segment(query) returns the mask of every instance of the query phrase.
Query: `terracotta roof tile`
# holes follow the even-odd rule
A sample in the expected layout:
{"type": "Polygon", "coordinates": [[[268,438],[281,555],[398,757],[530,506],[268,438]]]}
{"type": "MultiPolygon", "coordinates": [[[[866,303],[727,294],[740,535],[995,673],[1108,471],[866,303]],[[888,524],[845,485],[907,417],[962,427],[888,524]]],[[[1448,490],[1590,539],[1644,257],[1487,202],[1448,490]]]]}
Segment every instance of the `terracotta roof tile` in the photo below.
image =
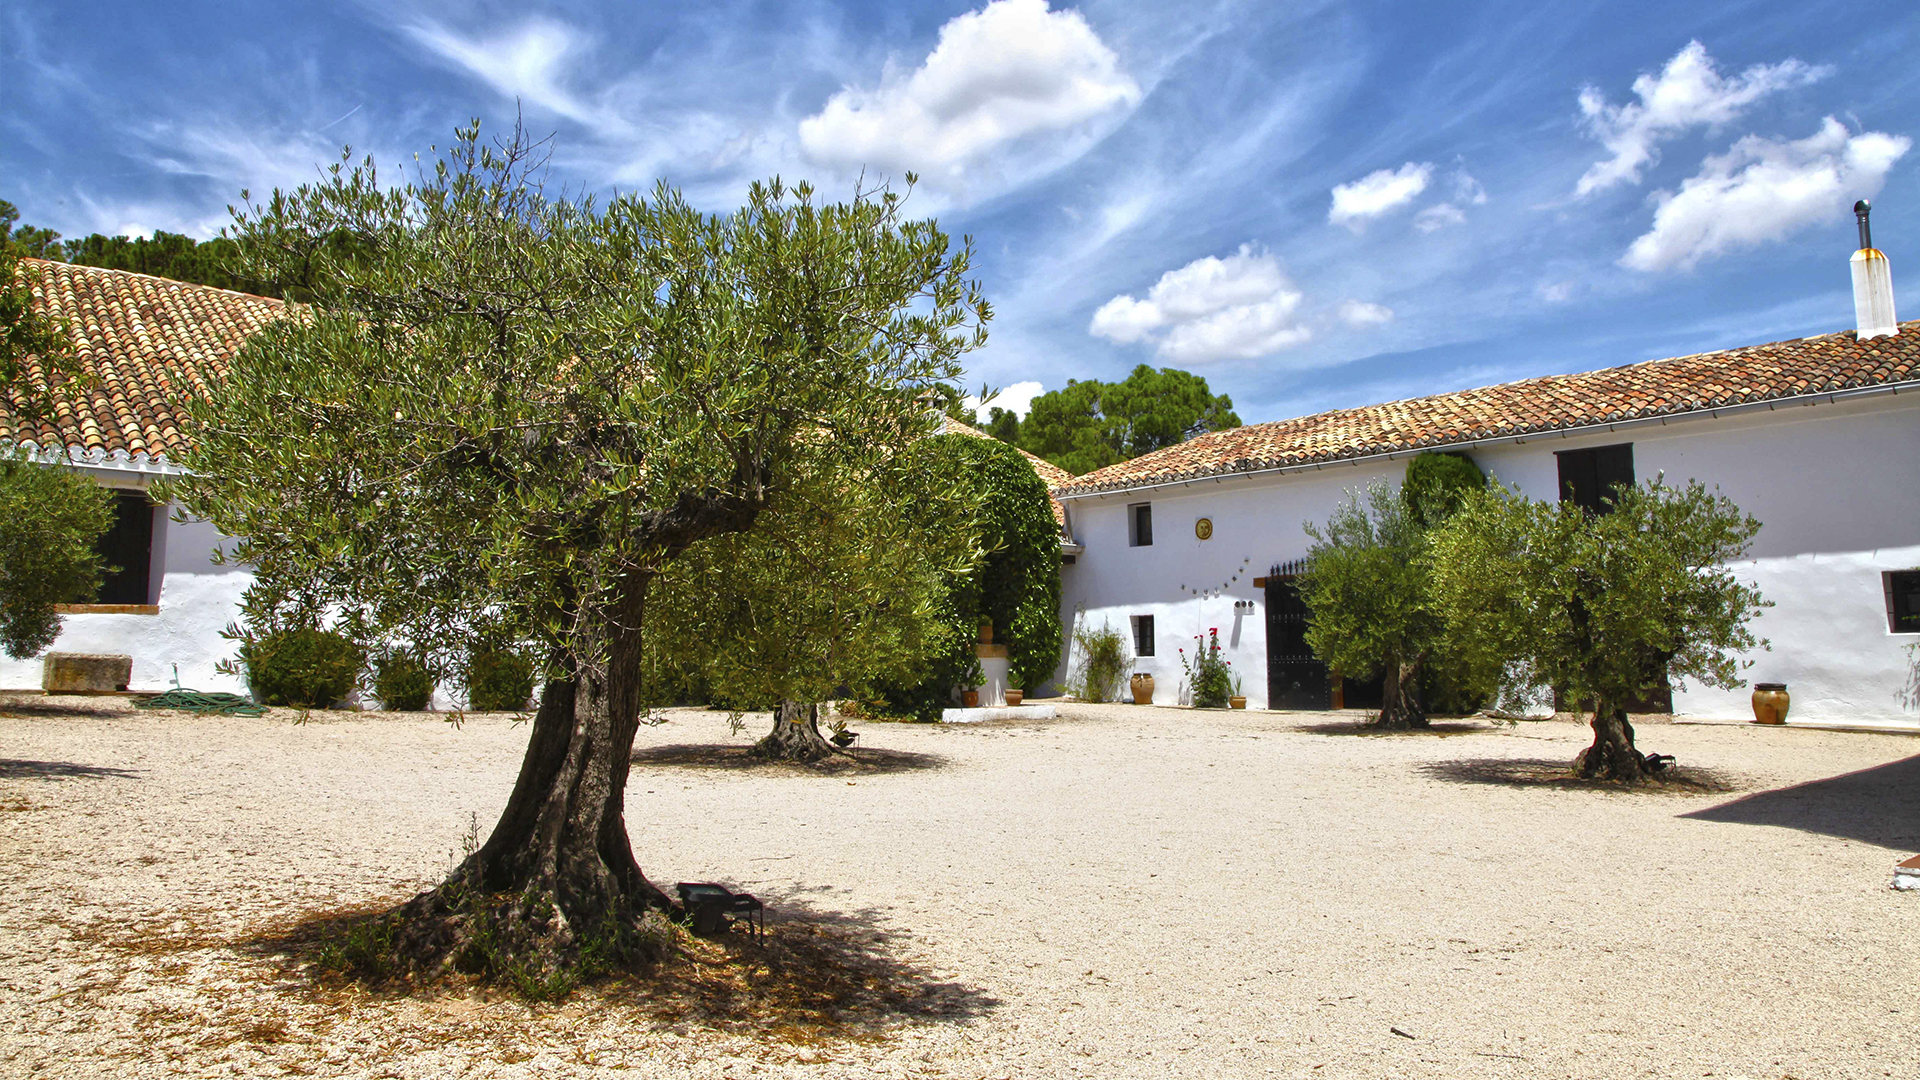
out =
{"type": "Polygon", "coordinates": [[[1851,331],[1565,375],[1557,375],[1214,432],[1053,486],[1055,496],[1105,491],[1446,446],[1474,441],[1701,411],[1706,409],[1920,379],[1920,321],[1901,324],[1899,334],[1861,343],[1851,331]]]}
{"type": "MultiPolygon", "coordinates": [[[[66,322],[77,360],[98,382],[82,398],[61,400],[51,419],[28,424],[0,397],[0,445],[27,445],[43,451],[58,448],[95,458],[124,455],[176,460],[187,445],[181,434],[183,403],[167,372],[175,368],[197,386],[220,374],[245,339],[287,310],[282,301],[134,273],[23,258],[20,272],[32,291],[35,311],[66,322]]],[[[44,378],[38,358],[28,358],[29,378],[44,378]]]]}

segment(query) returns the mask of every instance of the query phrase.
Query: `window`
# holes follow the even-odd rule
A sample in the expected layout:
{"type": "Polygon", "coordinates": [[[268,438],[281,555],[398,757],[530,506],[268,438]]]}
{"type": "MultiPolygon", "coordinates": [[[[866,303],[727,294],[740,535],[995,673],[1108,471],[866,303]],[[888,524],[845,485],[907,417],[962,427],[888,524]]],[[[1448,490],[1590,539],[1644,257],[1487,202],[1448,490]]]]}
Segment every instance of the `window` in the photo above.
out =
{"type": "Polygon", "coordinates": [[[1885,571],[1883,579],[1891,633],[1911,633],[1920,634],[1920,570],[1885,571]]]}
{"type": "Polygon", "coordinates": [[[1151,546],[1153,542],[1151,508],[1151,503],[1142,503],[1129,506],[1130,546],[1151,546]]]}
{"type": "Polygon", "coordinates": [[[1155,656],[1154,616],[1150,615],[1132,616],[1135,651],[1136,656],[1146,657],[1155,656]]]}
{"type": "Polygon", "coordinates": [[[1632,444],[1615,445],[1557,453],[1560,500],[1573,502],[1592,513],[1607,513],[1611,508],[1609,502],[1617,485],[1631,486],[1635,483],[1632,444]]]}
{"type": "Polygon", "coordinates": [[[154,507],[145,494],[137,492],[115,492],[112,523],[95,546],[108,569],[94,602],[99,604],[149,605],[149,575],[153,528],[154,507]]]}

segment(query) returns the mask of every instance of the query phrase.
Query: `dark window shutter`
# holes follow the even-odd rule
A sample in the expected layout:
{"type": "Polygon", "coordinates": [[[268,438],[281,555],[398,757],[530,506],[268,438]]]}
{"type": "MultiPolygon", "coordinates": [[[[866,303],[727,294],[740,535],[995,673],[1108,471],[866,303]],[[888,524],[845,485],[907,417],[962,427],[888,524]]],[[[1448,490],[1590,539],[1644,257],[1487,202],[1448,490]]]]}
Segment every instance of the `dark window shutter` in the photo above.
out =
{"type": "Polygon", "coordinates": [[[1136,656],[1155,656],[1155,620],[1153,615],[1142,615],[1134,618],[1136,656]]]}
{"type": "Polygon", "coordinates": [[[1920,633],[1920,570],[1886,572],[1885,576],[1888,594],[1890,629],[1892,633],[1920,633]]]}
{"type": "Polygon", "coordinates": [[[1605,501],[1613,498],[1616,486],[1633,486],[1635,481],[1631,443],[1556,453],[1561,501],[1570,501],[1593,513],[1605,513],[1612,507],[1605,501]]]}
{"type": "Polygon", "coordinates": [[[148,605],[151,601],[149,594],[149,577],[154,507],[144,493],[115,493],[112,524],[96,546],[107,569],[95,603],[148,605]]]}
{"type": "Polygon", "coordinates": [[[1151,546],[1153,542],[1152,535],[1152,527],[1151,508],[1150,504],[1140,504],[1135,507],[1134,542],[1135,546],[1151,546]]]}

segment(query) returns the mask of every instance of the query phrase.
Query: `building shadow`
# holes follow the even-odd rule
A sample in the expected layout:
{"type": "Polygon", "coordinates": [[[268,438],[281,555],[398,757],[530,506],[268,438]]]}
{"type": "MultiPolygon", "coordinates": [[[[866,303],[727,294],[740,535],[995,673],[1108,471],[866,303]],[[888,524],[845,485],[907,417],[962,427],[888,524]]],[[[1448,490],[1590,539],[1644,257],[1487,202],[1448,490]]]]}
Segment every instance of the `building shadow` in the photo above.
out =
{"type": "Polygon", "coordinates": [[[139,772],[110,767],[89,765],[70,762],[11,759],[0,759],[0,780],[21,779],[36,779],[57,780],[77,778],[97,778],[142,779],[139,772]]]}
{"type": "Polygon", "coordinates": [[[1890,763],[1811,782],[1761,792],[1680,816],[1706,821],[1784,827],[1902,850],[1920,850],[1920,754],[1890,763]]]}
{"type": "Polygon", "coordinates": [[[680,767],[704,769],[783,771],[837,776],[846,775],[869,775],[945,768],[950,760],[938,755],[874,748],[854,748],[838,752],[818,762],[803,764],[765,760],[754,755],[749,746],[718,744],[674,744],[634,750],[631,761],[634,767],[680,767]]]}
{"type": "Polygon", "coordinates": [[[1583,779],[1574,774],[1571,759],[1521,759],[1487,758],[1433,762],[1419,766],[1419,771],[1428,777],[1458,783],[1608,792],[1694,795],[1725,793],[1740,790],[1742,786],[1735,777],[1715,770],[1681,765],[1671,766],[1646,783],[1630,785],[1616,782],[1583,779]]]}

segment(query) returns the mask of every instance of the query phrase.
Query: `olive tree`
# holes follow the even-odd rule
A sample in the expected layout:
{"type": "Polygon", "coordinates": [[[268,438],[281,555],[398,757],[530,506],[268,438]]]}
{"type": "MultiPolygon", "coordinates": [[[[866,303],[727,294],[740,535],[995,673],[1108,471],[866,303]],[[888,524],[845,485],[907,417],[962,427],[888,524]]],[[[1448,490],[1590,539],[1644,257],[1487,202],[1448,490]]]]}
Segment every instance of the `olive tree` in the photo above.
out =
{"type": "Polygon", "coordinates": [[[1373,724],[1389,730],[1428,726],[1419,691],[1421,668],[1442,640],[1445,626],[1431,599],[1432,574],[1427,559],[1428,535],[1397,490],[1380,481],[1368,486],[1365,504],[1354,491],[1322,527],[1308,521],[1304,528],[1313,541],[1298,588],[1311,613],[1305,637],[1314,654],[1335,671],[1362,678],[1383,677],[1382,707],[1373,724]]]}
{"type": "Polygon", "coordinates": [[[1570,501],[1545,504],[1498,488],[1472,495],[1433,538],[1433,607],[1444,617],[1459,648],[1489,664],[1522,662],[1570,700],[1591,703],[1594,740],[1574,766],[1583,778],[1638,781],[1648,774],[1645,755],[1638,751],[1624,705],[1673,679],[1693,678],[1710,687],[1742,686],[1736,654],[1762,646],[1746,624],[1767,605],[1756,588],[1739,580],[1729,564],[1744,557],[1761,524],[1696,481],[1676,489],[1657,480],[1643,487],[1616,487],[1607,513],[1593,513],[1570,501]]]}
{"type": "Polygon", "coordinates": [[[490,837],[441,884],[392,914],[394,954],[425,971],[446,963],[544,980],[582,974],[646,954],[641,915],[671,905],[634,858],[623,805],[633,739],[652,693],[644,681],[646,636],[663,632],[649,615],[654,582],[701,541],[748,530],[798,479],[837,474],[853,478],[927,429],[922,394],[958,376],[960,354],[983,342],[989,307],[969,277],[970,248],[954,249],[933,222],[906,219],[898,193],[882,190],[823,205],[807,185],[755,184],[739,211],[710,216],[667,187],[605,201],[548,195],[537,185],[537,152],[523,139],[484,144],[475,125],[413,182],[390,186],[371,163],[344,159],[319,181],[239,208],[232,227],[243,275],[300,289],[312,306],[254,336],[192,409],[195,445],[178,496],[237,541],[228,555],[372,627],[511,627],[542,660],[544,683],[516,784],[490,837]]]}
{"type": "Polygon", "coordinates": [[[929,658],[950,650],[955,630],[941,615],[946,577],[967,572],[981,559],[976,504],[960,497],[966,489],[957,469],[930,468],[923,454],[910,461],[900,454],[857,476],[835,472],[796,482],[773,498],[752,530],[717,536],[693,545],[665,570],[655,588],[655,623],[672,629],[648,640],[649,669],[661,688],[685,686],[687,697],[773,711],[773,729],[755,745],[756,755],[775,760],[814,762],[836,752],[819,731],[819,705],[837,696],[872,697],[877,685],[917,680],[925,674],[929,658]]]}

